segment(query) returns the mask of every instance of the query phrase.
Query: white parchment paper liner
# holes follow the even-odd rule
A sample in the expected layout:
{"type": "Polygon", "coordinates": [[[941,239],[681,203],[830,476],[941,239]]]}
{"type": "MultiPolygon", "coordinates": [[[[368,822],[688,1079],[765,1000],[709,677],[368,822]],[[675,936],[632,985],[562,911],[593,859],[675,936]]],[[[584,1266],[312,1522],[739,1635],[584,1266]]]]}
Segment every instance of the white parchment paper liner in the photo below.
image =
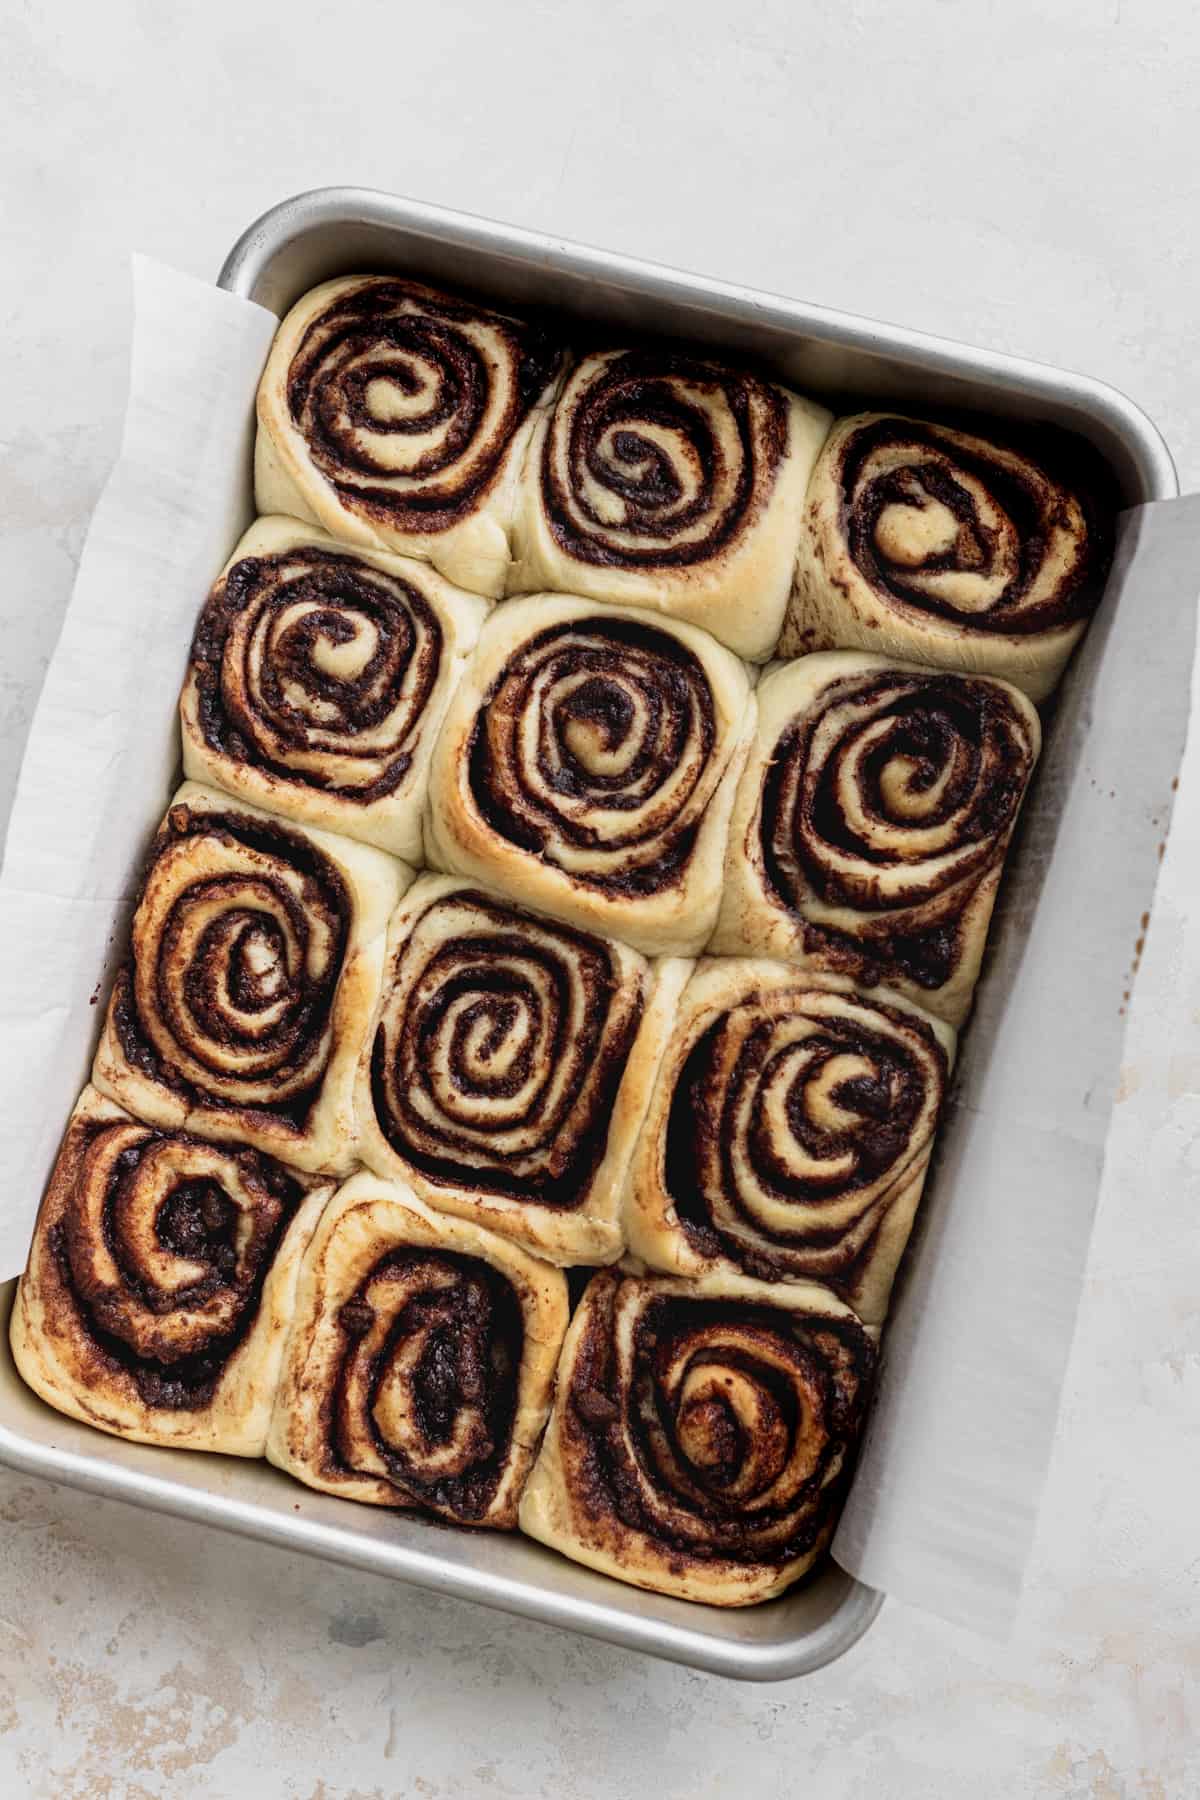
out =
{"type": "Polygon", "coordinates": [[[1148,920],[1187,731],[1200,573],[1200,495],[1131,509],[1120,517],[1117,553],[1105,598],[1064,683],[994,917],[985,970],[967,1029],[934,1164],[887,1327],[878,1393],[854,1485],[833,1546],[837,1561],[867,1584],[998,1636],[1011,1626],[1032,1541],[1082,1285],[1135,967],[1148,920]]]}
{"type": "Polygon", "coordinates": [[[277,321],[268,311],[138,257],[134,262],[134,326],[128,406],[119,456],[92,519],[60,637],[36,709],[14,801],[0,881],[0,988],[3,1010],[0,1073],[5,1119],[0,1143],[0,1278],[23,1269],[36,1208],[73,1100],[86,1079],[113,965],[119,953],[139,868],[181,763],[177,703],[198,611],[229,550],[250,519],[253,395],[277,321]]]}
{"type": "MultiPolygon", "coordinates": [[[[993,927],[993,945],[917,1237],[888,1327],[880,1393],[834,1552],[842,1565],[875,1587],[981,1629],[1002,1630],[1013,1612],[1033,1532],[1083,1274],[1135,951],[1151,899],[1186,727],[1200,557],[1200,499],[1137,508],[1123,517],[1119,551],[1104,605],[1069,676],[993,927]]],[[[3,991],[0,1278],[19,1273],[63,1124],[87,1075],[101,1007],[123,938],[140,861],[179,770],[176,702],[196,617],[212,579],[248,521],[254,390],[277,321],[265,309],[138,258],[130,393],[121,454],[93,518],[67,614],[30,733],[0,874],[0,980],[3,991]]]]}

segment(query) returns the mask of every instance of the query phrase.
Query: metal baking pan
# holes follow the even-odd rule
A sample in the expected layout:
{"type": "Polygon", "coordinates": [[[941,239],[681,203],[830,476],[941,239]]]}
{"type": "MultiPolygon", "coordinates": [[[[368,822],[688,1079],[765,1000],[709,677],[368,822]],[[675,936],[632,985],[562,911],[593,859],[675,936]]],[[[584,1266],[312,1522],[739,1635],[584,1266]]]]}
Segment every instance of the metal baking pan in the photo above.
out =
{"type": "MultiPolygon", "coordinates": [[[[704,342],[753,358],[799,389],[824,397],[839,411],[863,400],[919,411],[948,408],[1057,427],[1086,440],[1106,464],[1123,505],[1169,498],[1179,491],[1170,455],[1152,422],[1118,391],[1085,377],[580,246],[418,203],[358,189],[330,188],[292,198],[269,211],[241,236],[221,271],[219,285],[281,314],[307,289],[335,274],[398,269],[517,306],[551,307],[620,336],[658,334],[704,342]]],[[[411,1515],[354,1505],[304,1489],[263,1462],[184,1454],[111,1439],[53,1412],[24,1387],[6,1355],[0,1358],[0,1461],[15,1469],[464,1598],[724,1675],[759,1681],[799,1676],[831,1662],[859,1639],[878,1613],[883,1598],[830,1564],[812,1581],[763,1607],[729,1611],[689,1604],[624,1587],[517,1536],[461,1531],[411,1515]]],[[[0,1295],[5,1321],[11,1300],[11,1283],[0,1295]]]]}

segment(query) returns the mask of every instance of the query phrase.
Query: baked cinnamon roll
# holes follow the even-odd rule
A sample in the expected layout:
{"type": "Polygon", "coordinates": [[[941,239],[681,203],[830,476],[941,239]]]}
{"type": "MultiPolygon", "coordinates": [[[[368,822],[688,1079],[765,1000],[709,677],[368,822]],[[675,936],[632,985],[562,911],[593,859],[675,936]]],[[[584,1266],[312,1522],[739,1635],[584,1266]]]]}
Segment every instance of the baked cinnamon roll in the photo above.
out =
{"type": "Polygon", "coordinates": [[[421,858],[421,818],[434,736],[486,613],[485,602],[450,585],[425,564],[372,552],[350,551],[314,527],[277,517],[258,520],[239,543],[208,598],[197,628],[181,702],[185,774],[292,819],[365,841],[413,863],[421,858]]]}
{"type": "Polygon", "coordinates": [[[486,623],[465,679],[451,703],[432,759],[426,857],[435,867],[477,880],[581,929],[619,937],[646,954],[692,954],[711,934],[719,903],[725,836],[736,781],[753,729],[754,703],[745,666],[704,633],[645,612],[609,610],[569,597],[535,596],[501,606],[486,623]]]}
{"type": "Polygon", "coordinates": [[[129,959],[118,970],[93,1071],[94,1086],[148,1122],[218,1140],[249,1144],[307,1170],[341,1173],[353,1166],[353,1086],[355,1066],[378,996],[387,919],[412,877],[404,865],[364,845],[292,824],[193,782],[180,788],[151,847],[132,924],[129,959]]]}
{"type": "Polygon", "coordinates": [[[868,1323],[880,1324],[922,1192],[954,1051],[954,1031],[885,989],[864,994],[842,979],[804,973],[772,962],[730,958],[701,961],[682,994],[629,1171],[624,1215],[630,1252],[651,1267],[707,1285],[736,1272],[770,1283],[819,1282],[828,1285],[868,1323]]]}
{"type": "Polygon", "coordinates": [[[966,1017],[978,975],[1004,860],[1041,744],[1037,711],[1019,690],[999,681],[942,673],[849,651],[800,658],[769,673],[759,688],[756,736],[735,797],[720,915],[709,949],[719,955],[766,955],[849,976],[864,986],[882,982],[958,1026],[966,1017]]]}
{"type": "Polygon", "coordinates": [[[652,966],[623,944],[556,924],[455,877],[427,875],[417,881],[392,919],[380,1004],[360,1061],[356,1097],[360,1157],[374,1172],[408,1182],[431,1204],[515,1238],[558,1264],[612,1262],[623,1250],[619,1190],[687,963],[652,966]]]}
{"type": "Polygon", "coordinates": [[[551,411],[539,421],[525,466],[516,519],[509,593],[553,589],[621,605],[653,608],[704,628],[750,661],[765,661],[774,651],[786,608],[799,532],[799,514],[812,465],[832,419],[827,411],[765,380],[698,352],[651,347],[586,355],[568,374],[551,411]]]}
{"type": "Polygon", "coordinates": [[[469,1221],[435,1213],[406,1188],[363,1173],[352,1178],[331,1201],[304,1257],[267,1450],[268,1459],[312,1488],[377,1505],[419,1508],[460,1524],[509,1528],[550,1407],[556,1362],[569,1312],[564,1275],[469,1221]]]}
{"type": "Polygon", "coordinates": [[[874,1370],[874,1334],[831,1295],[817,1287],[771,1288],[732,1274],[703,1292],[686,1282],[603,1272],[593,1278],[572,1320],[560,1360],[554,1413],[519,1509],[521,1529],[574,1559],[641,1588],[722,1606],[749,1605],[780,1593],[812,1568],[831,1537],[848,1480],[874,1370]]]}
{"type": "Polygon", "coordinates": [[[829,648],[858,648],[940,667],[1007,678],[1038,702],[1053,690],[1100,597],[1109,562],[1110,535],[1090,494],[1013,447],[948,427],[880,412],[839,419],[824,445],[809,482],[793,593],[778,650],[784,658],[829,648]]]}
{"type": "Polygon", "coordinates": [[[259,389],[255,482],[257,510],[317,523],[346,542],[420,557],[467,591],[498,597],[504,590],[516,485],[537,407],[549,403],[562,355],[539,326],[396,276],[357,275],[325,282],[298,301],[279,327],[259,389]]]}
{"type": "Polygon", "coordinates": [[[55,1409],[104,1431],[140,1442],[256,1457],[264,1451],[300,1258],[332,1189],[242,1145],[214,1145],[182,1133],[155,1130],[88,1088],[73,1112],[41,1209],[26,1271],[18,1287],[10,1328],[13,1357],[25,1381],[55,1409]]]}

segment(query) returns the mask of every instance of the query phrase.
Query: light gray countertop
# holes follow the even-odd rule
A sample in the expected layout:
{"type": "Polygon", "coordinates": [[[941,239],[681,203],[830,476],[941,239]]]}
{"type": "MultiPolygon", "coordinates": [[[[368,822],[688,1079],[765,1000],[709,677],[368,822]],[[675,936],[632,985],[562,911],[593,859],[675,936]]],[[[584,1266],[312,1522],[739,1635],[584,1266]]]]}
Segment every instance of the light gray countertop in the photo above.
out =
{"type": "MultiPolygon", "coordinates": [[[[790,0],[533,4],[451,0],[421,10],[295,0],[274,19],[229,0],[194,8],[71,0],[55,8],[9,7],[0,23],[5,329],[0,345],[0,827],[90,511],[117,443],[128,349],[130,248],[211,276],[244,223],[285,194],[339,180],[378,186],[1089,371],[1130,392],[1162,426],[1188,489],[1200,479],[1196,89],[1200,22],[1184,0],[1011,0],[1009,5],[790,0]]],[[[1200,1539],[1200,947],[1189,927],[1200,891],[1200,766],[1185,774],[1137,998],[1093,1257],[1028,1593],[1016,1639],[999,1649],[894,1605],[843,1662],[805,1681],[759,1691],[655,1664],[543,1629],[0,1473],[0,1793],[44,1797],[288,1795],[308,1800],[756,1794],[850,1800],[1018,1800],[1028,1795],[1173,1800],[1200,1792],[1200,1539]]]]}

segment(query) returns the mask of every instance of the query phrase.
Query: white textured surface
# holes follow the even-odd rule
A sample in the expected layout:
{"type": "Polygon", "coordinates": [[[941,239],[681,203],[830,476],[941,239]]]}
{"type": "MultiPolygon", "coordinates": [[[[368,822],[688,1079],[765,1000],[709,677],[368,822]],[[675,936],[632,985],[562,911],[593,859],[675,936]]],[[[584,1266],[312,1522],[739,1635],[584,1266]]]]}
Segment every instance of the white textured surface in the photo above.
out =
{"type": "MultiPolygon", "coordinates": [[[[5,332],[0,344],[0,822],[85,525],[115,445],[125,375],[130,247],[211,276],[240,226],[281,195],[337,179],[393,189],[1093,371],[1132,393],[1163,426],[1188,488],[1200,485],[1194,77],[1200,25],[1184,0],[1013,0],[1003,9],[937,0],[675,6],[664,0],[497,5],[449,0],[419,10],[297,0],[272,24],[230,0],[194,7],[76,4],[6,9],[0,22],[0,153],[5,171],[5,332]]],[[[0,1793],[41,1797],[282,1794],[309,1800],[471,1796],[820,1795],[822,1800],[1023,1800],[1024,1795],[1182,1800],[1200,1790],[1200,1574],[1195,1523],[1200,1421],[1200,939],[1184,930],[1200,884],[1200,751],[1182,784],[1177,824],[1139,983],[1126,1077],[1042,1529],[1018,1638],[1001,1651],[891,1606],[865,1641],[836,1667],[789,1687],[754,1691],[634,1659],[557,1634],[0,1474],[0,1793]]]]}

